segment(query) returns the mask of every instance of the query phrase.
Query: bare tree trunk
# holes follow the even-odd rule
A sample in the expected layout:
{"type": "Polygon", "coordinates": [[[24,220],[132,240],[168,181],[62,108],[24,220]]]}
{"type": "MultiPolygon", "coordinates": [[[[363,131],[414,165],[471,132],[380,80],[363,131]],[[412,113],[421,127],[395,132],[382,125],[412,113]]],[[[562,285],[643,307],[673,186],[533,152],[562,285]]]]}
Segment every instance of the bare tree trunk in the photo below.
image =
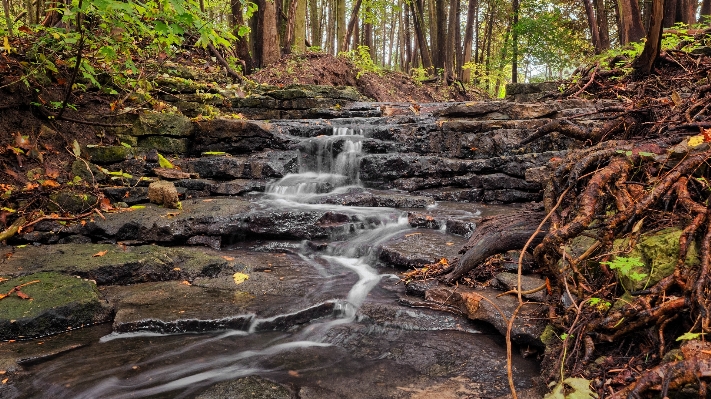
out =
{"type": "Polygon", "coordinates": [[[336,18],[337,24],[336,37],[337,53],[339,53],[346,50],[345,35],[346,37],[346,4],[345,0],[336,0],[336,18]]]}
{"type": "Polygon", "coordinates": [[[12,18],[10,14],[10,9],[9,0],[1,0],[3,1],[3,5],[6,22],[6,26],[8,34],[11,37],[13,34],[13,25],[12,18]]]}
{"type": "Polygon", "coordinates": [[[667,28],[672,27],[677,20],[677,4],[678,0],[666,0],[664,6],[663,28],[667,28]]]}
{"type": "Polygon", "coordinates": [[[598,29],[599,34],[600,46],[602,50],[606,50],[610,48],[609,26],[608,19],[607,10],[605,4],[605,0],[594,0],[594,4],[598,29]]]}
{"type": "Polygon", "coordinates": [[[239,28],[245,24],[243,16],[243,8],[241,0],[231,0],[231,12],[232,16],[233,32],[236,38],[235,43],[235,49],[237,57],[243,62],[243,70],[244,74],[250,74],[253,69],[253,61],[249,49],[248,35],[240,36],[239,33],[239,28]]]}
{"type": "Polygon", "coordinates": [[[279,40],[277,28],[277,21],[276,8],[274,2],[267,0],[259,0],[258,5],[259,15],[260,31],[259,50],[261,54],[259,67],[265,67],[279,60],[280,56],[279,40]]]}
{"type": "Polygon", "coordinates": [[[319,13],[318,0],[309,0],[309,19],[310,24],[309,28],[310,32],[310,41],[312,46],[322,47],[321,36],[320,22],[319,13]]]}
{"type": "Polygon", "coordinates": [[[518,81],[518,35],[516,27],[518,23],[519,19],[519,15],[520,7],[519,0],[513,0],[513,21],[512,54],[512,83],[517,83],[518,81]]]}
{"type": "Polygon", "coordinates": [[[642,53],[635,61],[633,65],[636,75],[645,76],[650,74],[657,59],[660,53],[663,28],[664,8],[665,0],[654,0],[652,6],[650,18],[650,27],[644,49],[642,53]]]}
{"type": "Polygon", "coordinates": [[[447,23],[446,0],[435,0],[436,22],[436,37],[434,38],[432,47],[433,59],[435,68],[444,70],[446,62],[447,36],[447,23]]]}
{"type": "Polygon", "coordinates": [[[412,65],[413,54],[412,47],[412,39],[410,33],[410,7],[411,7],[407,1],[402,5],[404,6],[402,14],[404,43],[404,53],[403,72],[408,73],[408,75],[412,65]]]}
{"type": "Polygon", "coordinates": [[[457,44],[455,38],[456,25],[459,23],[457,11],[459,0],[451,0],[449,5],[448,26],[446,34],[445,32],[446,37],[445,54],[445,69],[444,67],[445,83],[452,79],[456,76],[455,65],[455,52],[457,44]]]}
{"type": "Polygon", "coordinates": [[[591,34],[591,40],[597,54],[599,54],[603,51],[601,44],[600,37],[597,20],[596,18],[591,0],[583,0],[584,5],[588,22],[589,29],[591,34]]]}
{"type": "Polygon", "coordinates": [[[326,40],[326,49],[329,54],[334,54],[335,50],[334,47],[334,43],[336,32],[336,28],[335,5],[337,0],[328,0],[329,7],[328,8],[328,14],[326,19],[327,23],[326,40]]]}
{"type": "MultiPolygon", "coordinates": [[[[362,0],[357,0],[352,10],[345,37],[343,47],[344,51],[348,51],[348,44],[353,33],[358,20],[358,15],[362,0]]],[[[355,49],[355,46],[352,48],[355,49]]]]}
{"type": "Polygon", "coordinates": [[[298,0],[295,12],[294,39],[292,45],[296,51],[296,52],[300,54],[306,52],[306,10],[307,12],[306,1],[308,0],[298,0]]]}
{"type": "MultiPolygon", "coordinates": [[[[510,34],[511,26],[509,23],[505,35],[504,43],[501,52],[499,67],[499,71],[504,69],[508,54],[508,46],[510,34]]],[[[501,87],[502,79],[498,76],[495,87],[494,94],[497,97],[501,87]]]]}
{"type": "Polygon", "coordinates": [[[290,54],[292,47],[294,44],[296,17],[296,9],[297,9],[299,0],[290,0],[288,9],[287,20],[284,33],[283,40],[283,50],[282,50],[284,54],[290,54]]]}
{"type": "Polygon", "coordinates": [[[432,59],[427,44],[424,33],[423,8],[422,0],[413,0],[415,7],[410,9],[413,11],[413,20],[417,38],[417,42],[420,52],[423,68],[430,70],[433,66],[432,59]]]}
{"type": "MultiPolygon", "coordinates": [[[[469,0],[466,23],[465,33],[463,43],[463,59],[462,65],[469,63],[472,57],[472,52],[474,25],[474,20],[478,6],[478,0],[469,0]]],[[[471,72],[469,68],[465,69],[461,69],[460,75],[462,82],[469,83],[471,72]]]]}
{"type": "Polygon", "coordinates": [[[638,0],[619,0],[620,24],[619,28],[622,34],[622,39],[621,44],[623,45],[641,40],[645,35],[645,34],[642,24],[638,0]]]}

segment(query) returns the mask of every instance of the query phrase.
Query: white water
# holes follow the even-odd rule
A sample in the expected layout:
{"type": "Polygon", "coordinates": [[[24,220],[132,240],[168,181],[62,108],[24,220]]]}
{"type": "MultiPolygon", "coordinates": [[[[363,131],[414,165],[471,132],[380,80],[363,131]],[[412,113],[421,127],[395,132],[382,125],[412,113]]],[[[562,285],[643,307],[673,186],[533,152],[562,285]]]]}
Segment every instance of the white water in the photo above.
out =
{"type": "MultiPolygon", "coordinates": [[[[262,366],[270,359],[298,349],[331,346],[323,341],[327,332],[334,327],[355,321],[359,310],[381,278],[393,276],[379,274],[374,266],[377,254],[373,251],[379,244],[409,227],[405,214],[394,209],[354,207],[305,203],[314,196],[346,192],[347,188],[359,185],[358,169],[363,135],[346,128],[334,128],[333,135],[311,138],[306,148],[311,148],[316,159],[312,166],[301,165],[299,174],[291,174],[267,186],[267,197],[261,201],[263,207],[325,211],[345,212],[362,221],[354,235],[343,241],[332,242],[324,252],[315,254],[306,251],[300,256],[327,280],[322,290],[330,288],[328,280],[332,273],[353,273],[358,279],[347,292],[334,292],[336,304],[334,318],[313,322],[291,335],[266,344],[260,349],[241,350],[217,356],[213,355],[199,362],[164,364],[184,353],[199,351],[223,340],[248,339],[259,335],[258,328],[261,323],[270,322],[286,314],[265,318],[253,317],[247,331],[232,331],[179,348],[162,355],[145,360],[141,365],[142,372],[134,377],[120,379],[108,372],[97,380],[91,388],[75,396],[79,398],[137,398],[169,393],[182,392],[172,397],[188,396],[199,387],[254,374],[262,374],[276,371],[262,366]],[[340,152],[334,153],[334,143],[341,141],[340,152]]],[[[124,338],[129,339],[142,338],[160,339],[162,334],[144,333],[111,334],[103,338],[102,343],[124,338]]]]}

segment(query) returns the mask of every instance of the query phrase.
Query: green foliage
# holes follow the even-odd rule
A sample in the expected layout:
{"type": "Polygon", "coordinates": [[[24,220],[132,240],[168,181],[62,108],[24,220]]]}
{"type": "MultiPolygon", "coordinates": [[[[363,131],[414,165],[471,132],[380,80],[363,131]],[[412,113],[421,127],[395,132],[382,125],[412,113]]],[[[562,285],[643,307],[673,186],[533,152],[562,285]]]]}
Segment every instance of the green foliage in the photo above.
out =
{"type": "Polygon", "coordinates": [[[633,281],[638,282],[642,281],[649,276],[645,273],[640,273],[636,271],[639,267],[643,267],[644,264],[639,257],[624,257],[618,256],[613,261],[603,262],[600,263],[607,265],[611,269],[618,270],[621,275],[633,281]]]}
{"type": "Polygon", "coordinates": [[[594,399],[598,397],[596,393],[590,389],[590,381],[583,378],[574,378],[570,377],[565,379],[554,387],[552,391],[545,396],[544,399],[594,399]]]}
{"type": "Polygon", "coordinates": [[[686,332],[677,338],[676,341],[686,341],[699,339],[702,336],[706,334],[704,333],[696,333],[686,332]]]}
{"type": "Polygon", "coordinates": [[[604,312],[610,309],[611,305],[611,303],[600,298],[598,298],[594,297],[587,300],[588,304],[592,307],[601,312],[604,312]]]}
{"type": "Polygon", "coordinates": [[[158,155],[159,165],[161,168],[172,169],[175,167],[170,161],[166,159],[163,155],[159,154],[158,155]]]}
{"type": "Polygon", "coordinates": [[[356,47],[358,48],[347,52],[343,52],[338,56],[342,56],[350,60],[356,67],[358,69],[357,78],[360,78],[363,74],[371,72],[372,73],[382,74],[383,72],[382,68],[375,64],[370,55],[370,50],[368,46],[361,46],[356,47]]]}

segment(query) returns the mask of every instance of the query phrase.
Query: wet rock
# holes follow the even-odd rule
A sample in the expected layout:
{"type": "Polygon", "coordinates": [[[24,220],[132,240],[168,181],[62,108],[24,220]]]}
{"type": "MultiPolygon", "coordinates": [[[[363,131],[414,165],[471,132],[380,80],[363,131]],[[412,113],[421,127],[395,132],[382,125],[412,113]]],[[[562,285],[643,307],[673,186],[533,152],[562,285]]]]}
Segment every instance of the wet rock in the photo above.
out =
{"type": "Polygon", "coordinates": [[[265,190],[267,182],[264,180],[255,180],[238,179],[230,181],[214,183],[209,186],[210,193],[214,195],[242,195],[251,192],[262,192],[265,190]]]}
{"type": "Polygon", "coordinates": [[[293,399],[293,392],[284,385],[256,376],[250,376],[231,381],[221,382],[212,386],[195,398],[198,399],[213,399],[236,398],[265,399],[293,399]]]}
{"type": "Polygon", "coordinates": [[[401,194],[390,194],[382,192],[373,192],[360,189],[355,189],[343,194],[335,194],[317,198],[314,203],[327,204],[336,204],[346,206],[382,207],[403,208],[422,208],[435,204],[431,198],[420,196],[416,196],[401,194]]]}
{"type": "Polygon", "coordinates": [[[148,197],[150,202],[164,206],[168,208],[178,209],[181,208],[180,202],[178,198],[178,194],[175,185],[171,182],[162,180],[150,184],[148,188],[148,197]]]}
{"type": "Polygon", "coordinates": [[[105,196],[113,202],[124,202],[128,205],[134,205],[139,203],[148,202],[148,187],[106,187],[101,189],[105,196]]]}
{"type": "Polygon", "coordinates": [[[78,177],[87,182],[91,184],[105,181],[107,177],[97,166],[91,163],[87,162],[83,160],[75,160],[72,165],[72,175],[78,177]]]}
{"type": "Polygon", "coordinates": [[[430,279],[428,280],[412,280],[405,283],[406,291],[407,294],[413,296],[424,298],[427,290],[437,287],[439,283],[434,279],[430,279]]]}
{"type": "Polygon", "coordinates": [[[41,272],[57,272],[70,275],[76,275],[95,281],[98,285],[111,284],[130,284],[151,281],[180,280],[191,280],[199,276],[214,276],[229,267],[229,263],[219,256],[207,253],[205,249],[187,248],[167,248],[156,246],[123,246],[108,244],[59,244],[48,246],[32,246],[16,249],[12,257],[0,265],[0,275],[19,276],[41,272]]]}
{"type": "Polygon", "coordinates": [[[309,239],[332,238],[342,237],[351,234],[354,230],[368,221],[359,220],[356,216],[347,213],[324,211],[300,211],[275,210],[271,211],[257,211],[249,214],[243,219],[247,235],[256,235],[267,238],[309,239]]]}
{"type": "Polygon", "coordinates": [[[286,149],[288,139],[280,135],[274,134],[267,123],[237,119],[217,118],[209,121],[203,121],[195,125],[195,131],[193,153],[198,153],[206,151],[216,152],[220,151],[237,154],[251,153],[269,148],[274,149],[286,149]]]}
{"type": "Polygon", "coordinates": [[[132,135],[137,136],[145,136],[149,135],[181,137],[187,137],[191,135],[193,126],[189,118],[183,115],[174,113],[165,113],[145,112],[140,115],[138,121],[134,123],[132,135]]]}
{"type": "Polygon", "coordinates": [[[221,237],[217,236],[208,236],[200,235],[198,236],[194,236],[189,238],[186,242],[187,245],[195,245],[206,246],[216,250],[219,250],[221,246],[221,237]]]}
{"type": "Polygon", "coordinates": [[[47,206],[50,210],[77,214],[85,212],[95,206],[97,202],[97,198],[93,195],[81,193],[77,193],[70,190],[62,190],[62,191],[50,194],[51,204],[47,206]]]}
{"type": "Polygon", "coordinates": [[[288,173],[296,173],[298,170],[298,151],[267,151],[247,157],[233,157],[227,156],[205,157],[184,161],[183,164],[188,171],[198,173],[202,178],[233,179],[252,179],[275,178],[282,177],[288,173]]]}
{"type": "Polygon", "coordinates": [[[120,162],[129,159],[134,156],[132,149],[124,146],[119,145],[117,146],[87,146],[83,148],[82,152],[87,155],[92,162],[102,164],[110,164],[120,162]]]}
{"type": "Polygon", "coordinates": [[[430,264],[436,263],[443,258],[451,259],[456,256],[459,249],[466,240],[461,237],[445,234],[436,231],[428,230],[419,231],[403,234],[394,237],[382,244],[379,259],[389,265],[401,268],[415,268],[430,264]]]}
{"type": "MultiPolygon", "coordinates": [[[[504,291],[515,290],[518,285],[518,274],[504,272],[496,275],[495,278],[497,285],[504,291]]],[[[522,291],[530,291],[536,289],[538,289],[545,284],[545,280],[537,276],[521,275],[521,281],[522,291]]],[[[538,302],[543,302],[546,298],[546,288],[530,294],[524,294],[523,297],[530,300],[538,302]]]]}
{"type": "Polygon", "coordinates": [[[153,171],[156,175],[162,178],[170,180],[188,179],[193,178],[199,178],[200,175],[183,172],[177,169],[161,168],[154,168],[153,171]]]}
{"type": "MultiPolygon", "coordinates": [[[[425,297],[427,301],[456,308],[472,320],[479,320],[490,324],[504,336],[507,330],[507,319],[510,318],[519,303],[515,296],[508,295],[499,297],[500,291],[492,289],[473,289],[468,287],[458,286],[457,287],[440,285],[427,291],[425,297]],[[506,319],[502,318],[499,309],[504,313],[506,319]]],[[[512,329],[512,341],[518,344],[542,348],[543,345],[539,338],[545,327],[541,321],[545,319],[542,314],[547,307],[532,302],[523,306],[519,312],[512,329]]]]}
{"type": "Polygon", "coordinates": [[[148,136],[139,138],[138,143],[139,146],[147,149],[154,149],[165,154],[185,154],[188,152],[189,144],[188,140],[184,138],[177,138],[162,136],[148,136]]]}
{"type": "Polygon", "coordinates": [[[36,337],[60,332],[110,320],[113,312],[104,301],[100,300],[98,292],[94,283],[89,281],[56,273],[37,273],[14,278],[0,284],[0,292],[7,293],[14,287],[27,284],[19,289],[31,299],[21,299],[15,294],[7,297],[0,301],[0,340],[36,337]]]}

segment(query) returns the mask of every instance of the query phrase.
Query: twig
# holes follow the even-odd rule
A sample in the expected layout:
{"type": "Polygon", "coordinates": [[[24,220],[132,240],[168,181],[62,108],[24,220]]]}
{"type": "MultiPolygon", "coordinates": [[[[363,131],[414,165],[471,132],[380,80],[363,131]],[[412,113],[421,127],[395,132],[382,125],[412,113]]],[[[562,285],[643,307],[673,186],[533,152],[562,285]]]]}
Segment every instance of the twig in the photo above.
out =
{"type": "Polygon", "coordinates": [[[589,80],[584,86],[571,96],[571,97],[575,98],[576,97],[586,90],[593,82],[595,78],[598,67],[597,64],[596,66],[592,71],[591,76],[589,80]]]}
{"type": "Polygon", "coordinates": [[[22,227],[23,229],[29,227],[38,223],[42,221],[48,220],[65,221],[69,221],[81,219],[87,217],[91,215],[96,211],[93,210],[86,213],[69,217],[58,217],[44,216],[30,222],[23,226],[22,227]]]}

